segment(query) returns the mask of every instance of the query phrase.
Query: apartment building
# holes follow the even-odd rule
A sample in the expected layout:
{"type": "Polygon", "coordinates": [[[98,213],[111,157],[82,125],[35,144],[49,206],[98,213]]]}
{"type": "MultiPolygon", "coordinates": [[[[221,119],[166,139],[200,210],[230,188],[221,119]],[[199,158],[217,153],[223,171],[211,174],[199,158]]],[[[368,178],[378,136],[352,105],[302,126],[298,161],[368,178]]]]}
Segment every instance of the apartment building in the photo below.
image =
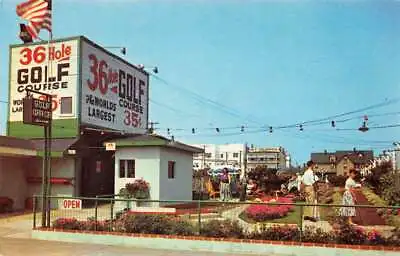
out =
{"type": "Polygon", "coordinates": [[[200,169],[209,168],[213,169],[224,166],[229,166],[243,170],[244,170],[245,161],[246,157],[246,144],[223,144],[219,145],[215,144],[193,144],[192,146],[204,149],[205,153],[195,154],[193,158],[193,168],[196,170],[200,169]]]}
{"type": "Polygon", "coordinates": [[[269,169],[278,169],[276,170],[288,168],[288,165],[290,165],[290,157],[285,151],[284,147],[278,147],[260,148],[250,147],[247,152],[247,170],[249,171],[254,170],[257,166],[261,166],[265,167],[269,169]]]}

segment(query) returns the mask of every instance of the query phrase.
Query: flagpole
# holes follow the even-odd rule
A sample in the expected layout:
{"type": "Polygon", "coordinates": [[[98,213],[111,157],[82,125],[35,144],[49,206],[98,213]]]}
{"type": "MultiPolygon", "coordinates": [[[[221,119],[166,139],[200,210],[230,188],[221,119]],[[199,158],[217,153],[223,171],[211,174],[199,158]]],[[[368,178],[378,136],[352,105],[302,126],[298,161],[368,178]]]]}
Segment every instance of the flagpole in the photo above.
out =
{"type": "MultiPolygon", "coordinates": [[[[47,127],[47,132],[45,131],[47,139],[48,154],[47,157],[47,192],[48,200],[47,207],[48,205],[47,222],[47,226],[50,227],[51,225],[51,215],[50,217],[51,209],[51,180],[52,174],[51,163],[52,141],[52,118],[51,118],[48,126],[47,127]]],[[[53,20],[52,1],[50,0],[48,2],[48,9],[51,10],[51,29],[47,31],[49,31],[47,52],[48,60],[47,66],[48,66],[47,76],[47,80],[46,83],[48,88],[52,88],[49,85],[50,81],[50,77],[52,73],[52,61],[50,55],[50,50],[51,42],[53,39],[52,27],[54,26],[52,24],[53,20]]],[[[52,90],[50,90],[50,99],[47,100],[51,102],[51,106],[53,109],[52,102],[52,90]]]]}

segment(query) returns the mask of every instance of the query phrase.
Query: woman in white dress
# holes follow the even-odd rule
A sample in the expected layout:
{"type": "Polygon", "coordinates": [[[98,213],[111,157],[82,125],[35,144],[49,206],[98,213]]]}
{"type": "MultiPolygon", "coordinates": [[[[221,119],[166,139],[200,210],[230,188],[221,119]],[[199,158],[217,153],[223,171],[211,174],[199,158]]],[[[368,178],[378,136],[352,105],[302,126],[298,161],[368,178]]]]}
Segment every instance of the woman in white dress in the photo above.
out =
{"type": "MultiPolygon", "coordinates": [[[[345,205],[354,205],[355,203],[355,198],[354,193],[353,193],[355,189],[361,186],[361,185],[356,183],[354,179],[356,175],[356,171],[353,169],[349,171],[349,176],[346,181],[345,186],[345,191],[343,195],[342,204],[345,205]]],[[[344,217],[347,217],[348,219],[349,224],[353,224],[352,218],[356,215],[356,211],[355,207],[342,207],[340,210],[340,215],[344,217]]]]}

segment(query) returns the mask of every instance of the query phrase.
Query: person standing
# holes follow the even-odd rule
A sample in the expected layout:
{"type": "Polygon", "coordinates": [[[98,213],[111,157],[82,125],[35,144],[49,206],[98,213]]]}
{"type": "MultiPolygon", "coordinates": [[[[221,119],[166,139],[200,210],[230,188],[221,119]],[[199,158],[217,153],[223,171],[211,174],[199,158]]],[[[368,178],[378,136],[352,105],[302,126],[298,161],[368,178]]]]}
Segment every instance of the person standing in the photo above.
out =
{"type": "Polygon", "coordinates": [[[247,176],[245,172],[244,171],[243,175],[242,175],[240,180],[241,186],[240,201],[246,201],[247,184],[247,176]]]}
{"type": "Polygon", "coordinates": [[[231,179],[227,168],[225,168],[224,167],[223,172],[220,178],[220,197],[221,201],[229,201],[231,192],[230,191],[230,185],[231,179]]]}
{"type": "MultiPolygon", "coordinates": [[[[310,161],[307,162],[307,169],[304,174],[302,178],[302,182],[304,186],[304,190],[306,202],[306,204],[315,204],[317,203],[316,198],[315,183],[319,180],[317,179],[319,178],[314,175],[314,170],[315,166],[314,162],[310,160],[310,161]]],[[[317,221],[316,217],[318,216],[317,209],[317,207],[313,206],[305,206],[304,213],[303,218],[304,216],[304,220],[309,220],[315,222],[317,221]]]]}
{"type": "MultiPolygon", "coordinates": [[[[361,185],[356,183],[355,180],[356,172],[353,168],[349,171],[349,175],[346,181],[345,186],[345,192],[344,192],[342,200],[342,204],[348,206],[353,206],[355,203],[355,199],[354,192],[356,188],[361,187],[361,185]]],[[[353,224],[352,220],[355,215],[356,217],[356,211],[355,207],[342,207],[340,210],[340,216],[349,218],[348,219],[348,224],[353,224]]]]}

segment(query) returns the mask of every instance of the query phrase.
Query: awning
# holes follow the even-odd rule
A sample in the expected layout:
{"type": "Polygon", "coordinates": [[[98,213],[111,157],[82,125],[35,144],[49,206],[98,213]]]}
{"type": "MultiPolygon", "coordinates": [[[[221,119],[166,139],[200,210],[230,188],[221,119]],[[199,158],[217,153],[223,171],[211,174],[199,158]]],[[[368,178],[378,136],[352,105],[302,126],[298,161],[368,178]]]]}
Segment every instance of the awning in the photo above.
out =
{"type": "MultiPolygon", "coordinates": [[[[64,155],[70,147],[74,145],[78,140],[77,138],[66,138],[64,139],[52,139],[51,148],[51,156],[54,157],[63,157],[64,155]]],[[[45,140],[43,139],[33,139],[29,141],[31,141],[35,147],[35,148],[38,152],[37,156],[44,156],[44,150],[45,140]]]]}
{"type": "Polygon", "coordinates": [[[0,136],[0,156],[5,156],[24,157],[28,157],[37,156],[37,151],[35,147],[31,141],[26,139],[22,139],[13,137],[5,136],[0,136]]]}

